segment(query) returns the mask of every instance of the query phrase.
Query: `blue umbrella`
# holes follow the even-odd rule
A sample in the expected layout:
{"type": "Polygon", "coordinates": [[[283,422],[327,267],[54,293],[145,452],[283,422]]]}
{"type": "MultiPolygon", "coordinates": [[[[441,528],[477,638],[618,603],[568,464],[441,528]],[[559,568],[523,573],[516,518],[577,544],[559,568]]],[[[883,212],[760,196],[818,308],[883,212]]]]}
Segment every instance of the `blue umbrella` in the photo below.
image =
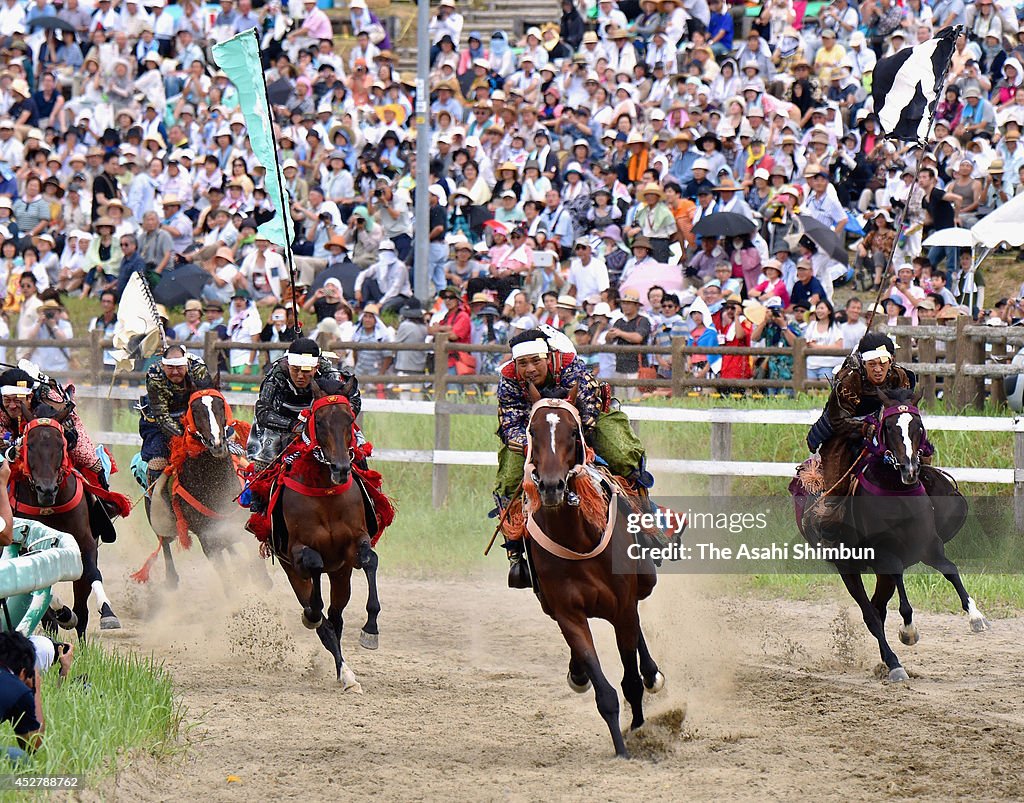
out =
{"type": "Polygon", "coordinates": [[[200,299],[204,287],[212,278],[210,274],[200,266],[189,263],[184,263],[163,274],[161,280],[153,289],[153,296],[156,301],[169,307],[183,304],[190,299],[200,299]]]}

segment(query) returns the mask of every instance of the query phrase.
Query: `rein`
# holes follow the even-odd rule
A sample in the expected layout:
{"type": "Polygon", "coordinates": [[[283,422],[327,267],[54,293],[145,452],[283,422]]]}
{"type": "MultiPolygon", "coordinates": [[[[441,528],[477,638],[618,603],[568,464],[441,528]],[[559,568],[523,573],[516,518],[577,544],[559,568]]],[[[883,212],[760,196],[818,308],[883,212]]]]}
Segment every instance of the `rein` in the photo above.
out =
{"type": "MultiPolygon", "coordinates": [[[[300,418],[304,423],[301,433],[301,441],[305,448],[301,448],[296,457],[283,476],[281,481],[284,486],[302,495],[312,497],[324,497],[337,495],[346,492],[351,486],[355,472],[350,471],[347,481],[340,485],[321,486],[308,484],[290,475],[290,471],[301,459],[311,457],[320,465],[329,465],[316,434],[316,413],[323,408],[339,405],[343,405],[353,419],[353,432],[355,427],[351,406],[347,397],[339,394],[331,394],[315,400],[309,409],[300,413],[300,418]]],[[[364,455],[356,448],[353,438],[352,451],[356,460],[364,455]]]]}
{"type": "MultiPolygon", "coordinates": [[[[613,484],[609,484],[613,496],[607,503],[607,517],[601,539],[593,549],[585,553],[574,551],[558,543],[548,536],[536,521],[530,505],[523,505],[526,512],[526,531],[542,549],[561,559],[575,561],[589,560],[602,554],[610,544],[616,522],[619,488],[613,484]]],[[[593,451],[586,445],[581,417],[574,405],[563,399],[540,399],[531,408],[529,422],[543,409],[565,410],[571,414],[576,425],[582,454],[577,456],[575,465],[570,468],[565,479],[567,484],[570,479],[585,473],[585,481],[592,483],[596,491],[598,486],[590,465],[593,459],[593,451]]],[[[536,467],[532,461],[533,441],[529,424],[527,428],[526,456],[523,485],[527,500],[538,495],[533,477],[536,467]]]]}

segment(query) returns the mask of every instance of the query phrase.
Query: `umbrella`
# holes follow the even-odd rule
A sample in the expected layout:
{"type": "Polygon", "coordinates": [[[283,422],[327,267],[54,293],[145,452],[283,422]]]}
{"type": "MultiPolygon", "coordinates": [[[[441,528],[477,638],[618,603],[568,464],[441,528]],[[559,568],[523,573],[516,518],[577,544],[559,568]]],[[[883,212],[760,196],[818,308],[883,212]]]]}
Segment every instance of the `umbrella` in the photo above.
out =
{"type": "Polygon", "coordinates": [[[848,254],[844,243],[836,232],[808,215],[796,215],[796,224],[787,239],[794,248],[801,237],[806,236],[821,250],[843,265],[848,265],[848,254]]]}
{"type": "Polygon", "coordinates": [[[190,299],[200,299],[203,288],[212,278],[210,274],[200,266],[188,263],[180,265],[162,276],[161,280],[153,290],[153,295],[156,301],[169,307],[179,305],[190,299]]]}
{"type": "Polygon", "coordinates": [[[752,220],[739,214],[728,212],[720,212],[703,217],[693,228],[694,234],[704,237],[722,237],[741,236],[752,233],[757,229],[756,223],[752,220]]]}
{"type": "Polygon", "coordinates": [[[344,299],[355,299],[355,282],[362,268],[350,261],[346,261],[327,268],[317,273],[307,292],[309,297],[324,285],[327,279],[336,278],[341,282],[344,299]]]}
{"type": "Polygon", "coordinates": [[[64,20],[50,15],[37,17],[28,22],[28,28],[34,28],[53,29],[75,33],[75,29],[73,25],[64,20]]]}
{"type": "Polygon", "coordinates": [[[657,263],[640,267],[633,271],[620,289],[620,293],[627,289],[635,289],[646,304],[647,294],[651,286],[659,285],[667,292],[678,292],[684,289],[682,273],[678,266],[657,263]]]}
{"type": "Polygon", "coordinates": [[[1024,245],[1024,227],[1020,223],[1024,210],[1024,193],[1014,197],[1000,206],[973,226],[971,230],[976,236],[977,242],[984,245],[988,248],[994,248],[1005,242],[1008,246],[1016,247],[1024,245]]]}
{"type": "Polygon", "coordinates": [[[281,78],[271,83],[267,88],[267,96],[271,104],[277,106],[284,106],[293,95],[293,86],[286,78],[281,78]]]}
{"type": "Polygon", "coordinates": [[[926,246],[955,247],[971,248],[980,240],[973,230],[956,227],[952,227],[933,232],[922,244],[926,246]]]}

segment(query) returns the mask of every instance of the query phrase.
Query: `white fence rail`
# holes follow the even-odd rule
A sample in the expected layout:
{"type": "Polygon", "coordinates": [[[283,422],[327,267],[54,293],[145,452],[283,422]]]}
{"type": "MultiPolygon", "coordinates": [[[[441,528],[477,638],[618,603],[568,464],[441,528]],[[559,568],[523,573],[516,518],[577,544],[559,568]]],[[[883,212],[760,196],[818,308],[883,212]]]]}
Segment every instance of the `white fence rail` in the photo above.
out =
{"type": "MultiPolygon", "coordinates": [[[[793,477],[794,462],[741,461],[732,459],[732,424],[750,424],[810,426],[820,414],[820,410],[738,410],[721,407],[707,409],[634,406],[624,406],[623,411],[634,421],[710,424],[711,446],[716,460],[651,458],[648,465],[652,470],[663,474],[708,476],[711,480],[710,494],[717,496],[729,495],[732,477],[793,477]]],[[[426,401],[410,401],[364,398],[362,410],[368,413],[430,415],[435,420],[435,448],[418,450],[396,449],[377,449],[374,454],[375,461],[428,464],[433,466],[433,501],[436,507],[444,504],[448,491],[448,466],[497,466],[496,451],[462,451],[450,449],[450,417],[458,414],[495,415],[496,408],[489,405],[426,401]]],[[[931,431],[1005,433],[1014,443],[1014,468],[967,467],[944,467],[958,482],[971,483],[1010,484],[1014,486],[1015,514],[1018,530],[1024,530],[1024,418],[928,415],[923,417],[926,428],[931,431]]],[[[136,401],[140,393],[138,388],[84,386],[77,389],[78,398],[99,400],[136,401]]],[[[120,445],[138,445],[139,437],[133,433],[104,431],[96,433],[101,442],[120,445]]],[[[257,397],[256,393],[228,391],[224,394],[231,406],[252,407],[257,397]]],[[[101,407],[109,417],[111,404],[101,407]]]]}

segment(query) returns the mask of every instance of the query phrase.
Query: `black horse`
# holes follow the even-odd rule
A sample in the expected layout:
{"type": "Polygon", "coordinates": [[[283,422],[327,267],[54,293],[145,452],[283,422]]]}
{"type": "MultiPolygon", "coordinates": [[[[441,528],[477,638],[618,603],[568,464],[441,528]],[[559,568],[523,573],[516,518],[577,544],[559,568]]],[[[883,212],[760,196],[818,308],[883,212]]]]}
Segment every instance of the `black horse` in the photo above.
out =
{"type": "MultiPolygon", "coordinates": [[[[868,446],[868,459],[857,476],[856,487],[847,511],[841,544],[853,553],[848,557],[825,555],[836,567],[849,592],[859,606],[868,629],[876,639],[891,682],[907,680],[908,675],[886,640],[884,628],[888,602],[895,592],[899,594],[899,611],[903,621],[898,636],[905,645],[917,644],[919,637],[904,582],[904,571],[921,562],[941,572],[954,587],[974,633],[985,631],[990,626],[963,585],[957,566],[945,555],[944,546],[960,529],[966,517],[966,503],[961,496],[930,496],[921,480],[921,449],[927,445],[926,433],[917,404],[921,396],[904,389],[879,395],[883,406],[874,443],[868,446]],[[875,591],[869,599],[861,575],[867,571],[876,575],[875,591]]],[[[797,482],[790,486],[797,497],[798,525],[801,520],[803,487],[797,482]]]]}

